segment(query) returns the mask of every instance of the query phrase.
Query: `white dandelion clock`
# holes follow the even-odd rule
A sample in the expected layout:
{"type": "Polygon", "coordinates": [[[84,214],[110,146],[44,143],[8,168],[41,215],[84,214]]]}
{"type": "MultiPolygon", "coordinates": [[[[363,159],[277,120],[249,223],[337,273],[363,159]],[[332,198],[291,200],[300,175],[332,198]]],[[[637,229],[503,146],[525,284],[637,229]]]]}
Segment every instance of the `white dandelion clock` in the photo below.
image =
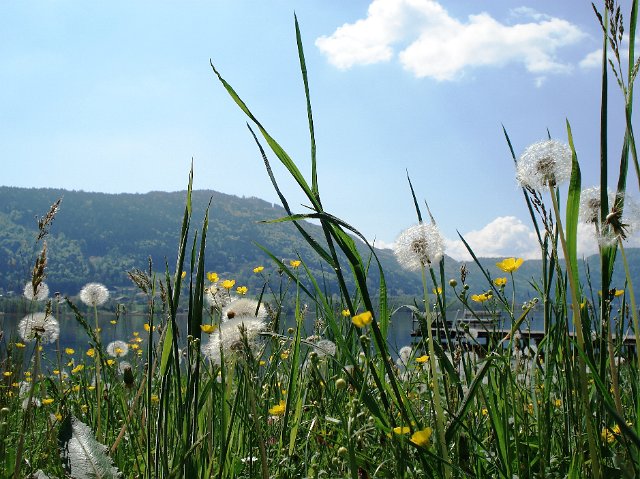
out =
{"type": "Polygon", "coordinates": [[[335,356],[336,350],[336,344],[330,340],[324,339],[320,339],[314,346],[314,350],[317,354],[319,358],[330,356],[335,356]]]}
{"type": "Polygon", "coordinates": [[[402,368],[406,368],[409,363],[413,351],[410,346],[403,346],[398,352],[398,357],[396,361],[396,365],[402,368]]]}
{"type": "Polygon", "coordinates": [[[109,296],[109,292],[107,288],[103,284],[97,283],[87,283],[81,290],[79,295],[82,302],[89,306],[99,306],[103,304],[108,300],[109,296]]]}
{"type": "Polygon", "coordinates": [[[267,316],[267,311],[263,304],[259,304],[258,301],[248,298],[241,298],[233,301],[227,305],[222,310],[222,320],[227,321],[236,317],[254,317],[261,321],[265,321],[267,316]]]}
{"type": "Polygon", "coordinates": [[[34,290],[32,282],[28,282],[25,286],[23,292],[24,297],[29,300],[42,301],[47,299],[50,291],[48,286],[46,283],[42,282],[38,285],[35,291],[34,290]]]}
{"type": "Polygon", "coordinates": [[[516,170],[516,178],[520,186],[540,190],[557,185],[569,179],[571,175],[572,165],[572,152],[568,145],[556,140],[544,140],[533,144],[526,148],[524,152],[517,161],[516,170]]]}
{"type": "Polygon", "coordinates": [[[118,358],[127,355],[129,351],[129,347],[127,343],[120,340],[116,340],[109,343],[106,348],[106,351],[109,356],[118,358]]]}
{"type": "Polygon", "coordinates": [[[204,290],[204,298],[208,305],[217,309],[222,309],[230,303],[230,297],[228,293],[225,289],[219,288],[213,284],[204,290]]]}
{"type": "Polygon", "coordinates": [[[439,229],[436,224],[425,224],[421,223],[413,226],[404,231],[398,238],[395,243],[394,252],[398,262],[403,268],[411,270],[418,270],[440,260],[444,254],[444,239],[439,229]]]}
{"type": "Polygon", "coordinates": [[[58,339],[60,331],[58,322],[52,315],[40,312],[26,315],[20,322],[18,325],[18,333],[24,342],[29,342],[35,340],[38,336],[43,343],[53,343],[58,339]]]}
{"type": "Polygon", "coordinates": [[[254,346],[260,332],[266,330],[266,323],[260,319],[254,316],[238,316],[230,319],[222,323],[217,331],[210,335],[209,342],[203,346],[202,351],[213,363],[220,364],[220,351],[223,351],[225,356],[230,354],[241,346],[242,336],[241,330],[244,329],[250,347],[254,346]]]}
{"type": "MultiPolygon", "coordinates": [[[[579,220],[584,223],[589,224],[600,225],[601,207],[601,192],[600,187],[591,187],[582,190],[580,197],[579,212],[579,220]]],[[[607,196],[609,206],[613,205],[615,199],[615,195],[612,191],[608,189],[607,196]]]]}

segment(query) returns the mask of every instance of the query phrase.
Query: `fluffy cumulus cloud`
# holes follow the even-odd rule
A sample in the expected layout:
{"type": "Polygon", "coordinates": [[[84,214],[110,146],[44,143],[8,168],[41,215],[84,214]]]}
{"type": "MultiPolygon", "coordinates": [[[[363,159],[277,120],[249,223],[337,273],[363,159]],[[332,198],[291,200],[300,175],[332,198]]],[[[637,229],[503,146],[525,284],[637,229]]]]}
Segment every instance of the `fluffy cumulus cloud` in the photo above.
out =
{"type": "Polygon", "coordinates": [[[501,66],[511,63],[522,63],[527,70],[537,75],[568,72],[572,66],[557,58],[557,51],[562,47],[573,44],[584,38],[585,33],[576,26],[564,20],[537,13],[529,9],[515,10],[513,17],[521,23],[503,24],[487,13],[470,14],[464,22],[451,16],[440,3],[432,0],[373,0],[369,6],[366,18],[341,26],[332,35],[319,37],[315,43],[332,64],[341,69],[347,69],[354,66],[390,61],[396,56],[404,68],[418,77],[429,77],[441,81],[458,79],[468,67],[501,66]]]}
{"type": "MultiPolygon", "coordinates": [[[[536,236],[532,229],[526,225],[519,219],[513,216],[504,216],[495,219],[481,229],[461,234],[478,257],[521,257],[527,259],[539,258],[540,254],[536,236]]],[[[447,240],[446,249],[446,254],[458,260],[471,260],[471,256],[460,239],[455,240],[447,240]]]]}

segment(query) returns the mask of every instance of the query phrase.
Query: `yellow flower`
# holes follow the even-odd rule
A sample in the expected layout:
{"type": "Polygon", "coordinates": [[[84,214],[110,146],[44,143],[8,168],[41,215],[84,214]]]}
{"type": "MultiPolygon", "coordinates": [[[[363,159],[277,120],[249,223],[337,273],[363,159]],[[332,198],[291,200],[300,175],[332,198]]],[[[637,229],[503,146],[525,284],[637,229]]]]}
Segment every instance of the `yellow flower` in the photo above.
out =
{"type": "Polygon", "coordinates": [[[140,346],[137,342],[132,344],[131,343],[130,347],[132,350],[136,350],[140,348],[140,346]]]}
{"type": "Polygon", "coordinates": [[[109,322],[113,325],[116,325],[117,323],[117,321],[116,320],[112,320],[109,322]]]}
{"type": "Polygon", "coordinates": [[[394,433],[399,435],[404,434],[408,434],[410,431],[410,427],[405,426],[403,427],[394,427],[393,430],[394,433]]]}
{"type": "Polygon", "coordinates": [[[134,333],[133,331],[133,335],[134,337],[138,337],[139,336],[139,332],[135,331],[134,333]]]}
{"type": "Polygon", "coordinates": [[[436,287],[438,288],[433,288],[432,290],[435,295],[441,295],[442,293],[442,288],[440,287],[436,287]]]}
{"type": "Polygon", "coordinates": [[[83,364],[79,364],[70,371],[73,373],[77,373],[83,370],[84,369],[84,365],[83,364]]]}
{"type": "Polygon", "coordinates": [[[65,348],[65,353],[69,355],[73,355],[75,353],[74,349],[70,348],[65,348]]]}
{"type": "Polygon", "coordinates": [[[184,279],[185,279],[187,274],[186,271],[183,271],[181,274],[181,278],[184,279]]]}
{"type": "Polygon", "coordinates": [[[25,348],[26,346],[25,344],[20,342],[16,342],[15,345],[18,348],[25,348]]]}
{"type": "Polygon", "coordinates": [[[429,426],[427,428],[417,431],[411,436],[410,441],[419,446],[424,447],[428,446],[432,434],[432,430],[429,426]]]}
{"type": "Polygon", "coordinates": [[[115,364],[115,360],[113,359],[109,359],[105,362],[107,362],[107,365],[111,366],[115,364]]]}
{"type": "Polygon", "coordinates": [[[612,430],[608,428],[603,428],[601,432],[601,437],[603,441],[605,441],[610,444],[614,442],[616,438],[612,430]]]}
{"type": "Polygon", "coordinates": [[[289,351],[287,349],[280,354],[281,359],[285,360],[288,359],[289,355],[289,351]]]}
{"type": "Polygon", "coordinates": [[[217,273],[213,272],[208,272],[207,275],[207,279],[212,283],[214,283],[218,282],[219,278],[217,273]]]}
{"type": "Polygon", "coordinates": [[[429,360],[429,356],[425,354],[419,357],[415,358],[415,361],[419,363],[424,363],[428,361],[429,360]]]}
{"type": "Polygon", "coordinates": [[[478,295],[473,295],[472,294],[471,299],[476,302],[482,303],[488,300],[492,297],[492,294],[488,293],[483,293],[478,295]]]}
{"type": "Polygon", "coordinates": [[[562,405],[562,400],[560,399],[555,399],[554,404],[557,408],[560,408],[562,405]]]}
{"type": "Polygon", "coordinates": [[[487,416],[488,414],[488,410],[487,408],[483,408],[481,409],[481,413],[483,416],[487,416]]]}
{"type": "Polygon", "coordinates": [[[224,280],[222,283],[222,287],[228,290],[230,290],[235,284],[235,280],[224,280]]]}
{"type": "Polygon", "coordinates": [[[618,290],[616,289],[613,296],[618,297],[624,294],[624,290],[618,290]]]}
{"type": "Polygon", "coordinates": [[[279,404],[272,407],[268,410],[269,414],[276,416],[281,416],[285,414],[286,408],[286,403],[284,400],[280,400],[279,404]]]}
{"type": "Polygon", "coordinates": [[[248,289],[246,286],[240,286],[236,288],[237,293],[243,295],[244,295],[247,293],[248,289]]]}
{"type": "Polygon", "coordinates": [[[351,314],[349,310],[347,309],[343,309],[341,313],[343,317],[349,317],[351,314]]]}
{"type": "Polygon", "coordinates": [[[155,404],[159,403],[159,398],[156,394],[152,394],[151,397],[151,402],[155,404]]]}
{"type": "Polygon", "coordinates": [[[262,272],[264,269],[264,267],[262,266],[258,266],[253,269],[253,272],[257,274],[258,273],[262,272]]]}
{"type": "Polygon", "coordinates": [[[216,328],[216,326],[211,324],[201,324],[200,327],[203,333],[210,334],[214,332],[216,328]]]}
{"type": "Polygon", "coordinates": [[[290,266],[295,269],[296,269],[301,265],[301,261],[299,260],[290,260],[290,266]]]}
{"type": "Polygon", "coordinates": [[[95,355],[95,349],[93,348],[91,348],[87,350],[86,355],[90,357],[94,357],[95,355]]]}
{"type": "Polygon", "coordinates": [[[57,421],[62,421],[62,416],[60,412],[56,412],[55,415],[55,419],[56,417],[57,421]]]}
{"type": "Polygon", "coordinates": [[[48,405],[53,403],[54,401],[54,399],[52,398],[45,398],[42,400],[42,404],[44,405],[48,405]]]}
{"type": "Polygon", "coordinates": [[[501,270],[508,273],[512,273],[518,270],[523,263],[523,258],[517,258],[510,257],[512,258],[507,258],[500,262],[496,263],[496,266],[501,270]]]}
{"type": "Polygon", "coordinates": [[[505,286],[507,282],[507,278],[506,277],[502,277],[500,278],[496,278],[494,281],[494,285],[498,287],[503,287],[505,286]]]}
{"type": "Polygon", "coordinates": [[[12,372],[10,371],[5,371],[3,374],[4,377],[10,377],[12,374],[12,372]]]}
{"type": "Polygon", "coordinates": [[[152,329],[148,322],[143,325],[143,326],[146,332],[151,332],[151,331],[156,329],[156,325],[155,327],[154,325],[152,329]]]}
{"type": "Polygon", "coordinates": [[[371,312],[367,311],[352,317],[352,320],[353,324],[360,328],[364,327],[372,322],[372,316],[371,312]]]}
{"type": "Polygon", "coordinates": [[[259,361],[259,366],[264,366],[266,363],[266,361],[262,360],[259,361]]]}

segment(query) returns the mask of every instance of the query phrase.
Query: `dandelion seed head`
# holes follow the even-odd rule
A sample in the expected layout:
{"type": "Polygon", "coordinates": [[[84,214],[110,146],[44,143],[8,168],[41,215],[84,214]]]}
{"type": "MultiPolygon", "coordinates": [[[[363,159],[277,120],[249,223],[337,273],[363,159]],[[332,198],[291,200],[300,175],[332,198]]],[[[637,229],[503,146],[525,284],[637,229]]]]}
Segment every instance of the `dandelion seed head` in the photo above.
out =
{"type": "Polygon", "coordinates": [[[107,354],[112,357],[122,357],[126,355],[129,351],[129,347],[127,343],[120,340],[116,340],[111,342],[107,345],[106,350],[107,354]]]}
{"type": "Polygon", "coordinates": [[[59,336],[60,330],[58,321],[50,314],[40,312],[26,315],[20,322],[18,325],[18,333],[24,342],[29,342],[35,340],[38,335],[43,343],[52,343],[56,341],[59,336]]]}
{"type": "Polygon", "coordinates": [[[396,361],[396,365],[399,367],[405,367],[409,364],[411,356],[413,351],[411,346],[403,346],[398,352],[398,358],[396,361]]]}
{"type": "Polygon", "coordinates": [[[25,284],[23,293],[24,297],[29,300],[42,301],[47,299],[49,295],[49,288],[46,283],[42,282],[38,285],[36,291],[34,292],[32,281],[25,284]]]}
{"type": "Polygon", "coordinates": [[[108,300],[109,296],[109,292],[107,288],[102,284],[98,283],[88,283],[81,289],[80,294],[80,298],[82,302],[89,306],[99,306],[103,304],[108,300]]]}
{"type": "Polygon", "coordinates": [[[218,288],[215,284],[210,285],[212,286],[205,288],[204,294],[204,298],[208,305],[217,309],[221,309],[228,305],[231,300],[228,293],[225,289],[218,288]]]}
{"type": "Polygon", "coordinates": [[[419,270],[423,267],[440,260],[444,253],[444,240],[438,227],[434,224],[419,224],[411,227],[404,231],[397,239],[395,245],[394,252],[398,262],[403,268],[411,270],[419,270]]]}
{"type": "Polygon", "coordinates": [[[261,321],[265,321],[267,317],[267,311],[263,304],[259,304],[258,301],[248,298],[241,298],[233,301],[227,305],[222,310],[222,321],[224,322],[235,317],[254,317],[261,321]]]}
{"type": "Polygon", "coordinates": [[[517,161],[516,170],[516,178],[520,186],[539,190],[562,183],[570,178],[572,167],[572,153],[569,146],[556,140],[545,140],[533,144],[526,148],[524,152],[517,161]]]}
{"type": "Polygon", "coordinates": [[[320,359],[321,358],[327,356],[335,356],[336,350],[336,344],[329,340],[325,339],[321,339],[315,344],[314,349],[320,359]]]}
{"type": "Polygon", "coordinates": [[[132,367],[130,363],[126,361],[120,361],[118,364],[118,370],[120,374],[124,374],[127,369],[131,369],[132,367]]]}
{"type": "Polygon", "coordinates": [[[242,340],[241,328],[244,328],[248,343],[253,348],[260,332],[266,330],[266,322],[252,315],[250,316],[236,316],[222,323],[217,331],[210,335],[209,342],[202,347],[203,354],[209,358],[214,364],[220,364],[220,351],[221,347],[226,357],[237,349],[242,340]]]}

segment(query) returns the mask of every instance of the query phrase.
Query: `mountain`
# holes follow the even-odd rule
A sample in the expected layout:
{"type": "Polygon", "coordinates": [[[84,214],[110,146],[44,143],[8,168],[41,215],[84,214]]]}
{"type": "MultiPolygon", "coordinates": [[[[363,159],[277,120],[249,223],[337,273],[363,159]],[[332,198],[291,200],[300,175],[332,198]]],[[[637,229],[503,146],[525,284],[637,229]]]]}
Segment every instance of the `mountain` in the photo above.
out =
{"type": "MultiPolygon", "coordinates": [[[[48,249],[47,282],[51,290],[73,295],[87,282],[102,282],[111,288],[132,286],[125,272],[135,268],[146,269],[151,257],[156,272],[163,274],[167,263],[171,272],[175,268],[178,240],[187,192],[152,192],[144,194],[108,194],[45,188],[0,187],[0,293],[20,293],[28,280],[40,247],[35,242],[37,235],[37,220],[46,214],[57,199],[63,199],[47,238],[48,249]]],[[[276,269],[269,258],[256,244],[262,245],[276,257],[286,260],[302,258],[318,279],[325,273],[329,292],[337,292],[337,287],[326,264],[321,264],[314,250],[305,242],[292,224],[288,222],[266,224],[262,221],[284,217],[286,213],[282,207],[256,198],[242,198],[213,191],[194,191],[192,195],[193,211],[191,231],[200,230],[206,208],[211,200],[207,241],[206,270],[217,272],[221,278],[233,278],[250,288],[260,288],[261,280],[252,271],[257,265],[265,265],[265,273],[276,269]]],[[[422,281],[418,273],[403,270],[396,261],[391,250],[375,250],[383,266],[389,294],[395,297],[421,297],[422,281]]],[[[529,283],[540,277],[541,261],[526,261],[514,276],[518,302],[538,295],[529,283]]],[[[487,289],[487,283],[478,267],[471,262],[466,265],[471,293],[479,293],[487,289]]],[[[444,280],[455,278],[460,282],[460,268],[464,264],[446,257],[444,280]]],[[[581,266],[583,279],[585,269],[590,272],[597,291],[599,260],[595,256],[587,259],[581,266]]],[[[629,250],[627,254],[635,281],[640,275],[640,250],[629,250]]],[[[494,278],[505,275],[494,266],[501,258],[482,258],[481,262],[494,278]]],[[[315,238],[322,242],[321,227],[304,222],[305,229],[315,238]]],[[[624,274],[619,264],[612,283],[619,288],[624,287],[624,274]]],[[[370,272],[372,293],[376,293],[378,273],[373,262],[370,272]]],[[[366,246],[357,239],[363,258],[368,256],[366,246]]]]}

